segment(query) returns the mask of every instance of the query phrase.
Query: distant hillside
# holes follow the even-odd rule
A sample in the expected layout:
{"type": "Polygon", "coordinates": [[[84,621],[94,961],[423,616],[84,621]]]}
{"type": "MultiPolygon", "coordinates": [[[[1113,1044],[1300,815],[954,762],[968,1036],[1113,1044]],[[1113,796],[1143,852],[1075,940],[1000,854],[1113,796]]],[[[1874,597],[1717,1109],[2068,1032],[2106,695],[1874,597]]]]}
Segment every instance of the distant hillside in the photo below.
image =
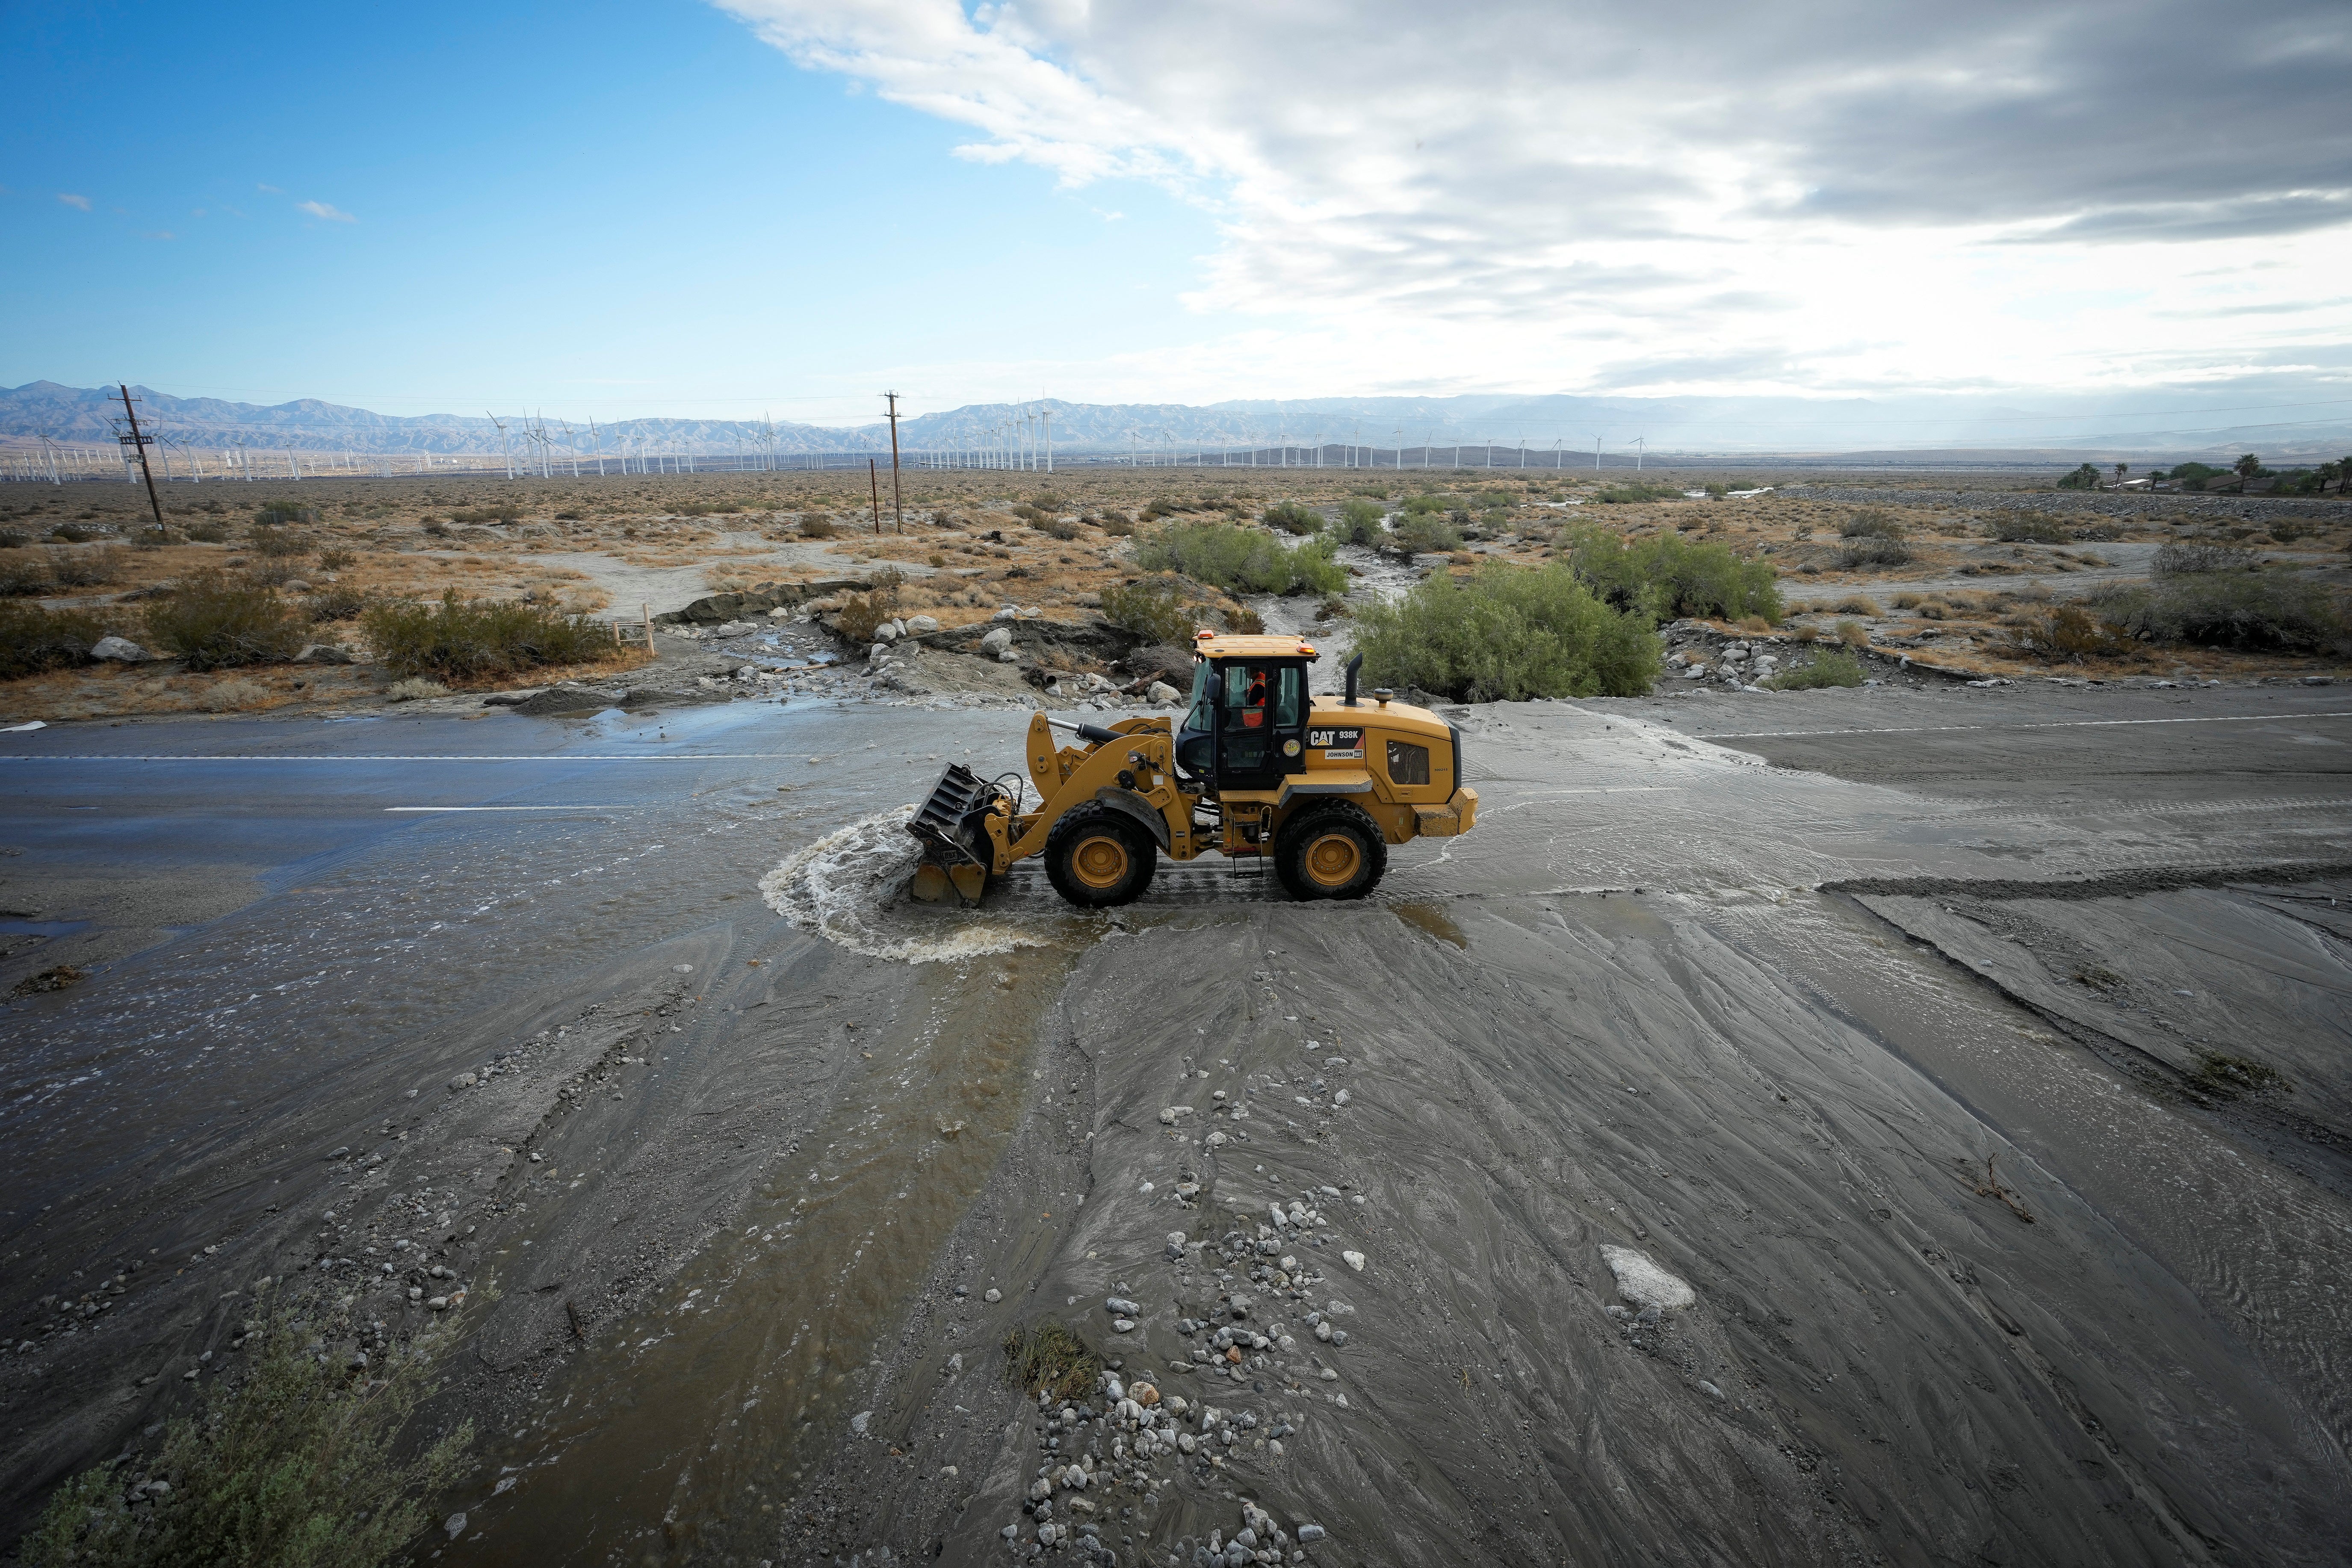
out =
{"type": "MultiPolygon", "coordinates": [[[[1848,457],[1868,452],[2010,454],[2021,462],[2050,455],[2146,458],[2229,458],[2248,449],[2287,459],[2334,458],[2352,449],[2352,419],[2300,420],[2289,406],[2277,425],[2226,416],[2294,400],[2294,393],[2240,394],[2244,410],[2220,405],[2226,395],[2210,391],[2094,401],[2060,399],[2031,410],[1997,398],[1937,396],[1892,399],[1651,398],[1501,395],[1232,401],[1212,405],[1118,404],[975,405],[901,420],[900,446],[909,451],[981,448],[1035,438],[1047,426],[1033,416],[1046,411],[1055,450],[1072,454],[1181,453],[1349,445],[1391,449],[1501,447],[1557,454],[1563,468],[1599,441],[1612,457],[1634,451],[1723,458],[1747,455],[1848,457]]],[[[370,453],[497,453],[501,436],[489,418],[457,415],[392,416],[309,399],[266,406],[135,389],[142,421],[185,446],[370,453]]],[[[645,418],[551,430],[563,451],[650,451],[714,456],[757,453],[887,452],[888,428],[880,421],[852,427],[747,421],[645,418]]],[[[0,444],[23,447],[44,436],[70,445],[110,442],[121,410],[110,389],[80,389],[43,381],[0,392],[0,444]]],[[[509,418],[506,440],[521,455],[525,420],[509,418]]],[[[2315,403],[2309,413],[2340,412],[2315,403]]]]}

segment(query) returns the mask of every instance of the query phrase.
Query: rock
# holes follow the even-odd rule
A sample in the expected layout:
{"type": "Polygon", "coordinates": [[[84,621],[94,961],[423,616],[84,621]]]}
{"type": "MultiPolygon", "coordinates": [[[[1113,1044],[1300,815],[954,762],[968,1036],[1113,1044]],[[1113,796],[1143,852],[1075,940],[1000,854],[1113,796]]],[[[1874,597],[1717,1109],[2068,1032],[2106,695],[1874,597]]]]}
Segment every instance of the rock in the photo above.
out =
{"type": "Polygon", "coordinates": [[[1000,1289],[992,1287],[983,1293],[982,1301],[991,1304],[994,1304],[1002,1300],[1002,1293],[1000,1289]]]}
{"type": "Polygon", "coordinates": [[[995,656],[1000,663],[1010,665],[1017,665],[1020,661],[1020,655],[1016,650],[1007,647],[995,656]]]}
{"type": "Polygon", "coordinates": [[[596,711],[613,705],[613,698],[601,690],[568,685],[561,685],[544,689],[512,706],[513,711],[529,716],[543,716],[596,711]]]}
{"type": "Polygon", "coordinates": [[[877,644],[886,645],[895,643],[902,634],[898,625],[895,621],[882,623],[875,628],[874,637],[877,644]]]}
{"type": "Polygon", "coordinates": [[[871,1410],[855,1414],[850,1419],[850,1428],[854,1436],[863,1437],[866,1436],[872,1415],[871,1410]]]}
{"type": "Polygon", "coordinates": [[[1645,1254],[1631,1248],[1604,1245],[1600,1249],[1617,1279],[1620,1295],[1642,1307],[1669,1310],[1692,1306],[1696,1294],[1685,1281],[1665,1270],[1645,1254]]]}
{"type": "Polygon", "coordinates": [[[1229,1141],[1227,1136],[1222,1130],[1210,1132],[1205,1141],[1206,1146],[1213,1148],[1223,1147],[1229,1141]]]}
{"type": "Polygon", "coordinates": [[[1299,1524],[1295,1532],[1296,1539],[1303,1544],[1311,1542],[1324,1539],[1327,1533],[1324,1528],[1317,1524],[1309,1523],[1299,1524]]]}
{"type": "Polygon", "coordinates": [[[1147,689],[1146,695],[1152,703],[1162,705],[1171,705],[1179,700],[1181,694],[1176,689],[1163,681],[1154,681],[1147,689]]]}
{"type": "Polygon", "coordinates": [[[1342,1258],[1351,1269],[1360,1272],[1364,1269],[1367,1260],[1366,1256],[1361,1252],[1353,1250],[1343,1250],[1342,1258]]]}
{"type": "Polygon", "coordinates": [[[986,655],[1001,656],[1010,648],[1013,636],[1009,628],[999,626],[989,631],[981,640],[981,648],[986,655]]]}
{"type": "Polygon", "coordinates": [[[1131,1300],[1113,1296],[1106,1300],[1106,1309],[1118,1316],[1137,1317],[1141,1315],[1142,1310],[1139,1304],[1131,1300]]]}
{"type": "Polygon", "coordinates": [[[1000,621],[1012,620],[1019,617],[1020,612],[1016,606],[1006,605],[1000,608],[992,618],[1000,621]]]}
{"type": "Polygon", "coordinates": [[[299,579],[289,579],[280,585],[284,591],[290,594],[305,594],[312,591],[312,584],[306,581],[299,579]]]}
{"type": "Polygon", "coordinates": [[[456,1076],[449,1080],[448,1087],[453,1091],[474,1087],[479,1080],[475,1073],[468,1071],[456,1076]]]}
{"type": "Polygon", "coordinates": [[[927,615],[919,615],[906,618],[904,625],[905,634],[919,635],[940,630],[940,623],[936,617],[927,615]]]}
{"type": "Polygon", "coordinates": [[[91,646],[89,652],[92,658],[104,661],[133,663],[148,661],[153,657],[142,647],[123,637],[110,635],[100,639],[91,646]]]}
{"type": "Polygon", "coordinates": [[[1155,1385],[1148,1383],[1138,1383],[1129,1389],[1129,1396],[1138,1406],[1150,1407],[1158,1404],[1161,1397],[1155,1385]]]}
{"type": "Polygon", "coordinates": [[[493,693],[482,699],[482,707],[511,707],[519,705],[538,693],[535,689],[493,693]]]}
{"type": "Polygon", "coordinates": [[[1193,1113],[1194,1108],[1191,1106],[1171,1106],[1161,1109],[1157,1115],[1161,1124],[1172,1126],[1176,1124],[1181,1117],[1193,1113]]]}
{"type": "Polygon", "coordinates": [[[465,1531],[467,1516],[464,1511],[451,1513],[444,1521],[444,1527],[448,1538],[454,1541],[465,1531]]]}
{"type": "Polygon", "coordinates": [[[293,661],[297,665],[316,666],[349,666],[358,662],[357,658],[348,647],[336,644],[312,643],[305,646],[296,656],[293,661]]]}
{"type": "Polygon", "coordinates": [[[888,644],[878,641],[869,646],[867,657],[870,663],[880,661],[888,651],[888,644]]]}
{"type": "Polygon", "coordinates": [[[1344,1107],[1351,1103],[1351,1091],[1342,1089],[1334,1095],[1334,1106],[1344,1107]]]}
{"type": "Polygon", "coordinates": [[[1723,1401],[1727,1397],[1720,1388],[1709,1381],[1700,1380],[1697,1384],[1699,1390],[1713,1399],[1723,1401]]]}

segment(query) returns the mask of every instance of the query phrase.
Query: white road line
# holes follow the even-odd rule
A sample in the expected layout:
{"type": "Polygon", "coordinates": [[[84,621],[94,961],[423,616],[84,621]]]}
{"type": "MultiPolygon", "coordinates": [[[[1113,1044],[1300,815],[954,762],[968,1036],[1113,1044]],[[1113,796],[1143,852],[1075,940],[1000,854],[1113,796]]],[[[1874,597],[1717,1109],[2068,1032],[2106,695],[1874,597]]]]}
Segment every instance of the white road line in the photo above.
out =
{"type": "Polygon", "coordinates": [[[1705,740],[1805,738],[1843,735],[1979,731],[2001,731],[2083,727],[2104,727],[2220,722],[2292,722],[2327,718],[2352,718],[2352,710],[2270,714],[2099,721],[2046,721],[2010,725],[1957,725],[1827,730],[1809,731],[1746,731],[1686,733],[1686,738],[1705,740]]]}

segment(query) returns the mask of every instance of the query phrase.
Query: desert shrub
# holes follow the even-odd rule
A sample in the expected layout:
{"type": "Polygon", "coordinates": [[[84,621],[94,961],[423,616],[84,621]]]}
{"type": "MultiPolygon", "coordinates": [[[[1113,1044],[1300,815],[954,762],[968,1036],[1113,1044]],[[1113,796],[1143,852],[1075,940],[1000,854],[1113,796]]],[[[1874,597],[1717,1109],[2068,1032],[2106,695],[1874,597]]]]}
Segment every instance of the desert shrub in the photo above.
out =
{"type": "Polygon", "coordinates": [[[884,621],[894,618],[896,594],[890,589],[877,589],[867,593],[849,595],[835,616],[833,625],[837,634],[854,644],[866,645],[872,643],[876,632],[884,621]]]}
{"type": "Polygon", "coordinates": [[[289,660],[304,644],[303,620],[293,608],[257,583],[210,570],[185,578],[169,596],[149,605],[144,617],[149,643],[179,656],[193,671],[289,660]]]}
{"type": "Polygon", "coordinates": [[[50,537],[58,541],[74,543],[87,542],[101,536],[99,532],[70,522],[60,522],[50,530],[50,537]]]}
{"type": "Polygon", "coordinates": [[[1604,504],[1633,504],[1679,499],[1682,493],[1676,487],[1637,482],[1606,487],[1600,490],[1593,499],[1604,504]]]}
{"type": "Polygon", "coordinates": [[[1849,646],[1860,647],[1868,646],[1869,637],[1867,629],[1855,620],[1843,619],[1835,623],[1834,633],[1838,640],[1849,646]]]}
{"type": "Polygon", "coordinates": [[[228,531],[222,524],[200,521],[188,524],[184,531],[189,540],[208,543],[221,543],[229,538],[228,531]]]}
{"type": "Polygon", "coordinates": [[[1080,526],[1075,521],[1062,517],[1050,517],[1037,525],[1041,531],[1056,540],[1065,542],[1075,541],[1080,535],[1080,526]]]}
{"type": "Polygon", "coordinates": [[[1800,623],[1792,627],[1790,634],[1795,641],[1801,644],[1809,644],[1816,640],[1820,635],[1819,628],[1809,623],[1800,623]]]}
{"type": "Polygon", "coordinates": [[[362,612],[362,625],[380,660],[394,673],[404,676],[431,674],[465,679],[504,674],[541,666],[583,663],[609,657],[617,647],[611,626],[586,616],[569,614],[551,607],[500,601],[464,601],[454,588],[446,592],[437,607],[412,601],[376,604],[362,612]]]}
{"type": "Polygon", "coordinates": [[[1860,661],[1852,654],[1837,649],[1825,649],[1817,653],[1808,661],[1761,682],[1768,689],[1785,690],[1810,689],[1834,687],[1849,688],[1861,686],[1865,679],[1860,661]]]}
{"type": "Polygon", "coordinates": [[[1767,563],[1738,558],[1723,543],[1693,543],[1675,534],[1663,533],[1631,544],[1610,531],[1587,525],[1573,531],[1570,560],[1576,573],[1612,605],[1649,615],[1654,621],[1691,616],[1736,619],[1753,615],[1777,624],[1783,608],[1772,567],[1767,563]]]}
{"type": "Polygon", "coordinates": [[[2158,574],[2166,575],[2212,573],[2252,569],[2258,560],[2252,552],[2232,546],[2190,541],[2162,544],[2154,555],[2153,569],[2158,574]]]}
{"type": "Polygon", "coordinates": [[[2069,536],[2058,523],[2050,519],[2030,514],[2010,514],[1996,519],[1985,525],[1986,537],[2006,542],[2059,543],[2067,542],[2069,536]]]}
{"type": "Polygon", "coordinates": [[[1106,534],[1113,537],[1123,538],[1132,536],[1136,531],[1133,520],[1127,513],[1110,512],[1102,517],[1099,526],[1106,534]]]}
{"type": "Polygon", "coordinates": [[[449,694],[449,688],[438,681],[425,677],[410,677],[395,682],[386,689],[387,699],[394,703],[427,700],[449,694]]]}
{"type": "Polygon", "coordinates": [[[29,542],[29,536],[22,531],[12,529],[0,529],[0,549],[20,549],[29,542]]]}
{"type": "Polygon", "coordinates": [[[345,548],[330,546],[320,551],[318,556],[319,564],[323,570],[336,572],[346,571],[357,563],[356,552],[345,548]]]}
{"type": "Polygon", "coordinates": [[[2345,609],[2326,585],[2305,579],[2254,574],[2181,575],[2147,584],[2105,584],[2086,597],[2084,603],[2120,634],[2162,643],[2187,643],[2251,650],[2325,651],[2343,647],[2347,630],[2345,609]]]}
{"type": "Polygon", "coordinates": [[[289,531],[283,528],[256,526],[250,532],[247,544],[257,554],[270,558],[297,558],[309,555],[314,547],[313,542],[307,536],[289,531]]]}
{"type": "Polygon", "coordinates": [[[345,1356],[317,1356],[307,1348],[313,1337],[348,1332],[343,1323],[309,1323],[282,1310],[269,1312],[248,1344],[249,1373],[239,1383],[218,1377],[205,1381],[199,1410],[167,1421],[152,1457],[122,1455],[83,1472],[61,1486],[20,1548],[27,1568],[161,1568],[166,1564],[251,1564],[282,1568],[373,1568],[393,1562],[428,1524],[438,1493],[456,1479],[472,1435],[469,1422],[425,1445],[399,1441],[419,1405],[432,1394],[432,1344],[409,1346],[356,1374],[345,1356]]]}
{"type": "Polygon", "coordinates": [[[345,585],[330,585],[310,595],[303,603],[303,609],[312,622],[321,624],[353,620],[362,614],[371,601],[371,596],[358,588],[345,585]]]}
{"type": "Polygon", "coordinates": [[[1142,580],[1105,588],[1100,596],[1102,612],[1108,622],[1143,635],[1150,644],[1181,647],[1192,642],[1196,620],[1181,603],[1181,586],[1171,578],[1142,580]]]}
{"type": "Polygon", "coordinates": [[[1247,605],[1238,605],[1223,613],[1227,630],[1232,634],[1252,636],[1263,635],[1266,629],[1262,615],[1247,605]]]}
{"type": "Polygon", "coordinates": [[[37,596],[47,594],[55,583],[46,562],[31,558],[12,558],[5,563],[0,563],[0,596],[37,596]]]}
{"type": "Polygon", "coordinates": [[[61,586],[91,586],[117,581],[122,576],[123,555],[120,546],[103,546],[93,550],[52,549],[48,553],[50,573],[61,586]]]}
{"type": "Polygon", "coordinates": [[[2011,618],[2016,638],[2023,647],[2044,654],[2077,660],[2087,656],[2114,652],[2119,645],[2118,628],[2096,616],[2080,605],[2068,603],[2037,612],[2028,612],[2011,618]]]}
{"type": "Polygon", "coordinates": [[[1879,605],[1864,595],[1848,595],[1839,600],[1833,607],[1838,613],[1875,616],[1881,614],[1879,605]]]}
{"type": "Polygon", "coordinates": [[[1269,526],[1296,536],[1312,535],[1321,530],[1325,520],[1316,510],[1296,500],[1285,500],[1265,508],[1261,520],[1269,526]]]}
{"type": "Polygon", "coordinates": [[[266,705],[272,695],[267,688],[239,678],[218,682],[205,691],[196,700],[196,706],[205,711],[217,713],[250,710],[266,705]]]}
{"type": "Polygon", "coordinates": [[[1840,527],[1840,536],[1846,539],[1867,538],[1881,538],[1897,540],[1906,537],[1906,531],[1899,522],[1884,511],[1866,510],[1852,514],[1840,527]]]}
{"type": "Polygon", "coordinates": [[[1386,548],[1408,554],[1450,552],[1460,548],[1463,541],[1459,531],[1441,513],[1423,510],[1404,511],[1399,515],[1387,536],[1380,542],[1386,548]]]}
{"type": "Polygon", "coordinates": [[[1351,613],[1350,607],[1345,598],[1337,595],[1325,596],[1316,610],[1315,618],[1318,623],[1349,617],[1351,613]]]}
{"type": "Polygon", "coordinates": [[[89,648],[108,633],[105,622],[97,615],[82,610],[51,610],[37,605],[0,601],[0,679],[13,679],[86,662],[89,648]]]}
{"type": "Polygon", "coordinates": [[[1898,609],[1913,609],[1922,605],[1925,601],[1923,595],[1911,592],[1902,592],[1895,595],[1892,601],[1895,607],[1898,609]]]}
{"type": "Polygon", "coordinates": [[[1647,693],[1660,668],[1661,647],[1643,611],[1614,609],[1562,563],[1530,569],[1494,562],[1464,581],[1444,571],[1433,574],[1397,602],[1369,605],[1359,613],[1357,647],[1364,655],[1369,679],[1377,685],[1416,687],[1465,701],[1647,693]]]}
{"type": "Polygon", "coordinates": [[[511,503],[505,503],[457,511],[452,514],[450,521],[455,523],[474,525],[513,522],[522,515],[520,508],[511,503]]]}
{"type": "Polygon", "coordinates": [[[1837,559],[1838,566],[1843,570],[1864,566],[1903,564],[1912,560],[1914,553],[1910,546],[1898,539],[1890,537],[1864,537],[1850,541],[1841,548],[1837,559]]]}
{"type": "Polygon", "coordinates": [[[266,501],[257,510],[255,521],[263,525],[316,522],[318,515],[316,510],[295,501],[266,501]]]}
{"type": "Polygon", "coordinates": [[[1349,499],[1341,506],[1338,517],[1329,526],[1330,534],[1336,542],[1368,546],[1381,542],[1383,510],[1377,502],[1358,497],[1349,499]]]}
{"type": "Polygon", "coordinates": [[[1223,522],[1197,522],[1172,525],[1157,531],[1137,550],[1136,560],[1147,571],[1174,571],[1228,592],[1287,594],[1309,591],[1322,593],[1341,592],[1346,584],[1346,571],[1330,559],[1328,541],[1318,539],[1289,547],[1265,533],[1223,522]]]}
{"type": "Polygon", "coordinates": [[[814,514],[803,514],[799,521],[799,532],[803,538],[820,540],[836,537],[837,527],[830,518],[814,514]]]}

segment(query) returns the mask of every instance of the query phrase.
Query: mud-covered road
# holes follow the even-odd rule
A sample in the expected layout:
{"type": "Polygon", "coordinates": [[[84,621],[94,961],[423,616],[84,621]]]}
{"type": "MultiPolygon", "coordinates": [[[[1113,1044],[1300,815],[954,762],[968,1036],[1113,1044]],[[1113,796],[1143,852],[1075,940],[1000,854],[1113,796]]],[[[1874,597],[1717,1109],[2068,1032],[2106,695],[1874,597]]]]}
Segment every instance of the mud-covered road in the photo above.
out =
{"type": "Polygon", "coordinates": [[[120,1448],[224,1368],[263,1279],[349,1308],[338,1356],[456,1313],[436,1423],[475,1420],[478,1458],[433,1543],[443,1564],[1011,1560],[1233,1561],[1233,1542],[1323,1563],[2337,1563],[2352,1539],[2352,701],[2340,688],[2044,688],[1504,704],[1457,712],[1483,811],[1475,834],[1400,850],[1375,901],[1303,908],[1211,862],[1173,868],[1117,919],[1072,917],[1025,871],[970,914],[898,902],[908,852],[890,816],[950,759],[1014,768],[1021,731],[1001,710],[830,704],[719,708],[662,719],[161,722],[6,736],[4,984],[61,958],[94,970],[79,988],[10,1002],[0,1068],[5,1540],[61,1474],[120,1448]],[[1160,1404],[1041,1407],[1006,1380],[1003,1341],[1059,1322],[1160,1404]]]}

